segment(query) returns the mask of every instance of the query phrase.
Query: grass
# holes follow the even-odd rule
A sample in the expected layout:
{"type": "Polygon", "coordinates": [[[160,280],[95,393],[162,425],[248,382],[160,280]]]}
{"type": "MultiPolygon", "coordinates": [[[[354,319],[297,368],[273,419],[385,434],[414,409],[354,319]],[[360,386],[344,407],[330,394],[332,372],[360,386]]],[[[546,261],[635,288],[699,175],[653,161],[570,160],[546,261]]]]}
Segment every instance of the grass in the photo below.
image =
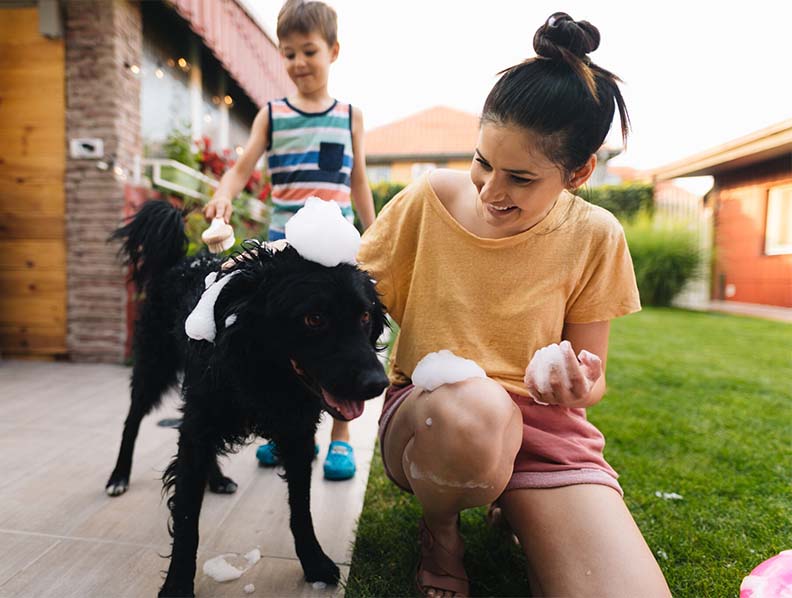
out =
{"type": "MultiPolygon", "coordinates": [[[[609,392],[602,403],[589,411],[589,417],[607,436],[606,458],[620,472],[627,503],[662,568],[674,596],[696,598],[737,596],[741,580],[759,563],[792,545],[792,325],[749,318],[666,309],[650,309],[613,322],[608,368],[609,392]],[[682,495],[682,500],[665,500],[654,493],[671,491],[682,495]]],[[[412,496],[400,491],[384,477],[381,460],[376,454],[360,520],[346,596],[415,596],[414,572],[417,559],[418,504],[412,496]]],[[[463,512],[463,530],[467,545],[466,565],[476,596],[527,596],[528,588],[523,556],[500,532],[486,527],[483,508],[463,512]]]]}

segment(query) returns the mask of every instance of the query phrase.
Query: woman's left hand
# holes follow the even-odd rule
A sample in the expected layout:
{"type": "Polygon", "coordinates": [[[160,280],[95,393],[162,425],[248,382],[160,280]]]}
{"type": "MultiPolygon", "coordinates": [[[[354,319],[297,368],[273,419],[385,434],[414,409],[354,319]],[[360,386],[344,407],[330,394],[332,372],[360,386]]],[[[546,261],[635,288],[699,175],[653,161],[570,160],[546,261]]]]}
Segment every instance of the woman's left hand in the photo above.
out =
{"type": "Polygon", "coordinates": [[[565,340],[558,344],[552,344],[536,351],[526,370],[524,381],[530,397],[539,404],[548,404],[569,407],[580,407],[585,405],[591,389],[603,374],[603,366],[601,358],[583,349],[576,357],[570,342],[565,340]]]}

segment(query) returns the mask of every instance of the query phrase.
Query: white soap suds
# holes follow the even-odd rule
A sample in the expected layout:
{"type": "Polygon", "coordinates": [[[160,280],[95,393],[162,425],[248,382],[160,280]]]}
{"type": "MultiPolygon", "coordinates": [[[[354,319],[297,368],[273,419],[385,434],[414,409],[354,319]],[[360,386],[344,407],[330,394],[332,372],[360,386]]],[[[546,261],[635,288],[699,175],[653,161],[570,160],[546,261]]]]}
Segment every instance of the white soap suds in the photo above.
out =
{"type": "Polygon", "coordinates": [[[248,584],[244,586],[243,591],[247,594],[252,594],[255,590],[255,588],[254,584],[248,584]]]}
{"type": "Polygon", "coordinates": [[[425,422],[428,427],[431,427],[433,423],[431,416],[430,418],[427,418],[425,422]]]}
{"type": "Polygon", "coordinates": [[[455,488],[489,488],[492,486],[484,482],[478,482],[473,480],[461,482],[446,480],[430,472],[424,472],[417,466],[415,462],[411,461],[409,471],[410,477],[415,480],[427,480],[439,486],[455,488]]]}
{"type": "Polygon", "coordinates": [[[317,581],[312,583],[312,587],[315,589],[324,589],[327,587],[325,582],[317,581]]]}
{"type": "Polygon", "coordinates": [[[252,566],[256,564],[261,558],[261,553],[259,549],[255,548],[244,555],[249,565],[252,566]]]}
{"type": "Polygon", "coordinates": [[[360,243],[360,235],[354,225],[344,218],[340,208],[335,201],[325,201],[315,197],[309,197],[305,204],[285,225],[285,236],[287,241],[304,258],[321,264],[331,268],[341,263],[357,264],[356,258],[360,243]]]}
{"type": "Polygon", "coordinates": [[[198,303],[188,317],[185,323],[185,331],[187,336],[195,340],[206,340],[210,342],[214,342],[216,334],[216,324],[214,318],[214,305],[220,293],[229,280],[240,271],[234,271],[216,282],[212,282],[202,295],[198,303]]]}
{"type": "Polygon", "coordinates": [[[656,491],[654,496],[668,500],[682,500],[683,496],[677,493],[673,492],[670,493],[666,492],[656,491]]]}
{"type": "MultiPolygon", "coordinates": [[[[243,555],[235,553],[226,553],[205,561],[203,567],[203,573],[218,582],[225,582],[237,579],[257,563],[261,558],[260,550],[256,548],[243,555]]],[[[248,593],[252,592],[254,588],[247,592],[247,585],[245,591],[248,593]]]]}
{"type": "Polygon", "coordinates": [[[244,572],[244,570],[236,568],[225,559],[236,555],[232,554],[227,554],[215,557],[206,561],[203,566],[203,573],[218,582],[224,582],[238,579],[244,572]]]}
{"type": "Polygon", "coordinates": [[[413,371],[412,379],[414,384],[427,390],[432,391],[443,384],[449,384],[472,378],[487,378],[485,371],[474,361],[457,356],[449,350],[442,350],[438,352],[429,353],[420,360],[413,371]]]}
{"type": "MultiPolygon", "coordinates": [[[[567,355],[572,348],[570,341],[565,340],[558,344],[554,343],[538,350],[534,354],[526,370],[525,379],[527,385],[531,379],[536,389],[542,394],[552,394],[551,376],[552,372],[558,372],[563,380],[568,382],[570,375],[567,365],[567,355]]],[[[576,357],[585,368],[600,358],[584,349],[576,357]]],[[[533,398],[534,402],[541,405],[549,404],[533,398]]]]}

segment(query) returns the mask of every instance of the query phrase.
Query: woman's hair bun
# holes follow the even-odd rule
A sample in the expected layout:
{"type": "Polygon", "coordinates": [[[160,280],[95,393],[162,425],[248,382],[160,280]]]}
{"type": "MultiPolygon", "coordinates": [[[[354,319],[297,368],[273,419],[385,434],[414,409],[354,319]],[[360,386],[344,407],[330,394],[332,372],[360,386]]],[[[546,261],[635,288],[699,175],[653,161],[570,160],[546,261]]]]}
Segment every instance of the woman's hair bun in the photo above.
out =
{"type": "Polygon", "coordinates": [[[586,59],[586,55],[598,48],[600,41],[600,35],[598,29],[587,21],[576,21],[567,14],[562,12],[556,12],[550,16],[544,24],[536,31],[533,41],[533,45],[537,55],[544,58],[565,60],[565,53],[570,53],[581,59],[586,59]]]}

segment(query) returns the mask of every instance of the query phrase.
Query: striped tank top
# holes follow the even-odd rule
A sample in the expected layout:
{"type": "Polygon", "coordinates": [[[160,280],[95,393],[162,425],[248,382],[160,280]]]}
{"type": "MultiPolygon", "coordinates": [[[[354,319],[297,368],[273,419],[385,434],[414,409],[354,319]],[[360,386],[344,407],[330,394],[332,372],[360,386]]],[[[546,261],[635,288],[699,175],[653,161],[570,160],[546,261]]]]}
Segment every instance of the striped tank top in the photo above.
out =
{"type": "Polygon", "coordinates": [[[331,107],[321,113],[307,113],[296,108],[285,98],[268,103],[269,117],[269,137],[267,151],[268,169],[271,177],[273,209],[269,233],[283,233],[287,221],[304,205],[307,198],[313,196],[326,200],[336,200],[347,220],[354,221],[350,198],[353,158],[351,129],[352,125],[352,106],[335,100],[331,107]]]}

